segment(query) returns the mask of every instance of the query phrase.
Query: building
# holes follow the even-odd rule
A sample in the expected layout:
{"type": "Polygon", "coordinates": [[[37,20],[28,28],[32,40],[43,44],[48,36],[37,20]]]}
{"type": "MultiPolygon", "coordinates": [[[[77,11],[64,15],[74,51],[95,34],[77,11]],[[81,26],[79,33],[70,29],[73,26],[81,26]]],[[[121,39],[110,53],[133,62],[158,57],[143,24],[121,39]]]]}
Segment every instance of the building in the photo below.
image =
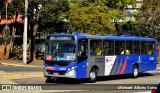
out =
{"type": "MultiPolygon", "coordinates": [[[[5,18],[7,19],[1,19],[1,12],[0,15],[0,25],[9,24],[16,22],[22,23],[23,22],[22,17],[22,15],[20,13],[17,18],[16,18],[15,14],[12,18],[12,19],[5,18]]],[[[12,0],[7,0],[6,5],[6,18],[7,16],[7,10],[8,4],[11,4],[12,2],[12,0]]]]}

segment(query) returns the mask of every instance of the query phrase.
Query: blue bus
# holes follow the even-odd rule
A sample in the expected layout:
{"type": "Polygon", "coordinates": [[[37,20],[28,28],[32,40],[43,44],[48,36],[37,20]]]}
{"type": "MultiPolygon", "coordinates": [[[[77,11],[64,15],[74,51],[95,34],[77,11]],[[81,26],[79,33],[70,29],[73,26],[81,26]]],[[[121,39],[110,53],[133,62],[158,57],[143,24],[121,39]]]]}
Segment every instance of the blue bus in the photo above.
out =
{"type": "Polygon", "coordinates": [[[72,33],[74,34],[52,34],[48,35],[45,41],[44,65],[44,76],[47,77],[46,82],[51,82],[49,81],[57,77],[59,77],[81,79],[87,78],[90,82],[95,82],[98,76],[108,76],[113,75],[130,74],[133,76],[132,77],[136,78],[140,72],[143,72],[156,69],[157,59],[157,42],[155,38],[150,38],[131,36],[115,36],[113,35],[103,36],[99,34],[95,35],[91,35],[76,33],[72,33]]]}

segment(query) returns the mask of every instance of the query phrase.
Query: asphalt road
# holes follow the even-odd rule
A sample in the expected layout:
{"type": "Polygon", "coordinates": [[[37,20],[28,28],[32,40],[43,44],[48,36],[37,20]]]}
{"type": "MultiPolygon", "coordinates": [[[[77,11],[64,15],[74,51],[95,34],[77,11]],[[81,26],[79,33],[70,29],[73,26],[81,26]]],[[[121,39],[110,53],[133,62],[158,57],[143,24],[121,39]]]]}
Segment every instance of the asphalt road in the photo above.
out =
{"type": "MultiPolygon", "coordinates": [[[[131,75],[119,75],[115,76],[99,77],[96,83],[88,83],[86,79],[80,80],[71,79],[61,78],[57,78],[54,82],[46,83],[45,82],[46,78],[42,77],[43,76],[37,77],[19,78],[13,79],[11,80],[19,84],[33,84],[42,85],[44,89],[51,90],[81,90],[79,91],[74,91],[64,92],[67,93],[133,93],[137,92],[141,93],[142,92],[146,93],[150,93],[150,90],[140,90],[142,89],[134,90],[129,90],[123,89],[125,90],[120,90],[116,89],[118,84],[119,86],[122,84],[129,86],[126,84],[132,84],[137,86],[143,84],[146,86],[146,85],[153,84],[159,84],[160,82],[160,69],[155,70],[144,73],[141,73],[138,78],[134,79],[129,76],[131,75]]],[[[38,73],[42,73],[43,68],[27,67],[22,67],[6,66],[0,65],[0,71],[3,71],[7,73],[12,73],[17,72],[14,74],[20,73],[24,73],[21,75],[25,75],[26,72],[30,73],[31,72],[38,73]]],[[[9,75],[6,76],[10,77],[9,75]]]]}
{"type": "MultiPolygon", "coordinates": [[[[15,82],[21,84],[35,84],[39,85],[44,86],[43,89],[52,90],[81,90],[79,91],[72,91],[67,93],[135,93],[135,92],[142,93],[150,93],[151,90],[139,89],[134,90],[132,89],[124,89],[120,90],[116,87],[121,86],[130,86],[130,85],[134,87],[135,86],[148,86],[153,84],[157,84],[156,85],[160,83],[160,69],[156,69],[158,70],[150,71],[145,73],[141,73],[138,78],[134,79],[129,76],[131,75],[119,75],[115,76],[101,77],[98,78],[97,82],[93,83],[88,83],[86,79],[80,80],[71,79],[61,78],[57,78],[56,81],[48,83],[45,83],[46,78],[42,77],[38,78],[29,78],[25,79],[13,80],[15,82]]],[[[68,92],[64,92],[66,93],[68,92]]]]}
{"type": "MultiPolygon", "coordinates": [[[[111,76],[103,77],[99,77],[96,83],[97,84],[144,84],[142,83],[147,84],[155,84],[160,83],[160,69],[157,69],[155,70],[143,73],[140,73],[139,77],[136,79],[134,79],[130,78],[130,75],[121,75],[111,76]]],[[[3,71],[7,73],[15,73],[15,74],[17,73],[23,75],[33,72],[35,72],[32,74],[38,73],[43,74],[43,68],[29,67],[22,67],[10,66],[6,66],[0,65],[0,71],[3,71]]],[[[21,78],[23,79],[20,78],[19,80],[17,77],[15,81],[22,84],[45,84],[45,79],[42,75],[38,77],[21,78]],[[27,81],[29,82],[26,82],[27,81]]],[[[88,84],[86,79],[81,80],[67,79],[61,78],[57,78],[55,83],[62,84],[88,84]]]]}
{"type": "MultiPolygon", "coordinates": [[[[73,79],[61,78],[56,78],[56,80],[52,82],[48,83],[51,84],[159,84],[160,82],[160,69],[156,69],[158,70],[151,71],[144,73],[140,73],[138,78],[133,79],[133,78],[130,77],[130,75],[119,75],[113,76],[99,77],[97,81],[98,82],[92,83],[88,83],[86,79],[77,80],[73,79]]],[[[14,81],[19,83],[22,84],[46,84],[45,81],[46,78],[44,77],[41,77],[37,78],[30,78],[15,80],[14,81]],[[27,81],[29,82],[24,82],[27,81]]]]}

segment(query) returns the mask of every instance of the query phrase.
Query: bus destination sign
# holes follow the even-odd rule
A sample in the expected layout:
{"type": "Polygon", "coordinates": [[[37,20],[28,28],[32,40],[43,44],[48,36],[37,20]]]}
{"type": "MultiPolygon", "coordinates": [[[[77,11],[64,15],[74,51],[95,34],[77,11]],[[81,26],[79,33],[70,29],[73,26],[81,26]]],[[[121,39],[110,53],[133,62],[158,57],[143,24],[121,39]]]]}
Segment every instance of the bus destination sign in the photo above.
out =
{"type": "Polygon", "coordinates": [[[50,37],[50,40],[72,40],[72,37],[61,36],[58,36],[54,37],[50,37]]]}

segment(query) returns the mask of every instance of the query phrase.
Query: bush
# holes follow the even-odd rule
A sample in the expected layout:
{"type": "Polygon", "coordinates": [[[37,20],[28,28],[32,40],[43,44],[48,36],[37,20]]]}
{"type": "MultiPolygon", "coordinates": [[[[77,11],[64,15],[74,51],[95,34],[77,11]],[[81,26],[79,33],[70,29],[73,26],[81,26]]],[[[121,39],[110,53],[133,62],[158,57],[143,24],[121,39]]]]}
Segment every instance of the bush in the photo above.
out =
{"type": "Polygon", "coordinates": [[[17,45],[13,47],[13,55],[16,57],[18,57],[18,59],[22,59],[23,54],[23,50],[22,46],[17,46],[17,45]]]}

